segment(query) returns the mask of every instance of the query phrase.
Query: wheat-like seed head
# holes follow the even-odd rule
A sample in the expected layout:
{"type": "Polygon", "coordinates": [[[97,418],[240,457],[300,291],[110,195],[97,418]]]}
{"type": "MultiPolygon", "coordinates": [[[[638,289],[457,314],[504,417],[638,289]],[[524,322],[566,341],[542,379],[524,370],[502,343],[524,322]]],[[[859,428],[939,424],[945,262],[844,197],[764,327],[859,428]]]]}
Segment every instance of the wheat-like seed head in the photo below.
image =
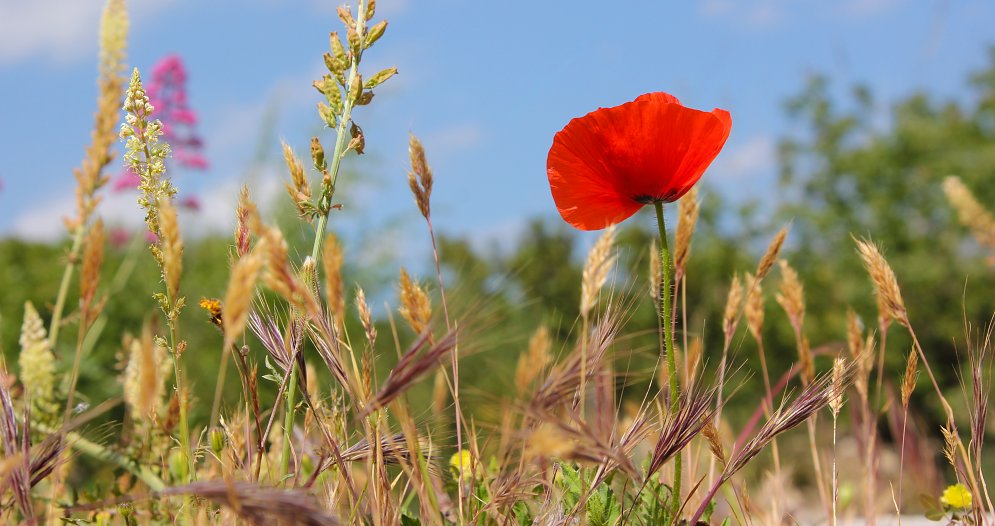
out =
{"type": "Polygon", "coordinates": [[[683,381],[683,385],[692,385],[698,376],[698,370],[702,362],[703,349],[702,338],[698,337],[692,337],[689,342],[688,349],[685,350],[685,354],[683,362],[685,366],[683,381]]]}
{"type": "Polygon", "coordinates": [[[99,68],[101,75],[111,78],[115,77],[123,79],[129,20],[124,0],[109,0],[105,6],[101,18],[99,38],[100,47],[99,68]]]}
{"type": "Polygon", "coordinates": [[[884,320],[894,320],[907,326],[907,313],[895,275],[891,268],[876,246],[868,240],[854,238],[859,253],[872,280],[878,302],[879,316],[884,320]]]}
{"type": "Polygon", "coordinates": [[[740,309],[743,302],[743,288],[742,281],[737,273],[731,281],[730,288],[724,310],[723,321],[723,330],[727,336],[731,334],[735,327],[740,309]]]}
{"type": "Polygon", "coordinates": [[[102,220],[98,219],[90,229],[86,239],[80,278],[80,298],[82,325],[89,325],[95,318],[100,307],[95,304],[96,292],[99,284],[104,255],[105,233],[102,220]]]}
{"type": "Polygon", "coordinates": [[[333,233],[329,233],[324,244],[322,260],[326,298],[328,308],[331,313],[337,330],[341,333],[345,318],[345,297],[342,276],[342,267],[344,260],[342,246],[337,237],[333,233]]]}
{"type": "Polygon", "coordinates": [[[303,217],[307,217],[312,210],[310,200],[312,195],[312,191],[301,160],[294,152],[292,148],[285,142],[281,141],[283,156],[290,175],[290,182],[285,184],[288,194],[298,209],[298,213],[303,217]]]}
{"type": "Polygon", "coordinates": [[[674,254],[675,272],[677,276],[683,275],[690,255],[691,243],[700,210],[700,203],[698,199],[698,187],[694,186],[678,203],[678,224],[675,235],[675,250],[674,254]]]}
{"type": "Polygon", "coordinates": [[[148,323],[142,327],[141,337],[137,339],[129,337],[125,337],[125,349],[129,356],[123,376],[123,392],[125,402],[136,422],[148,422],[160,408],[165,391],[165,380],[168,376],[170,365],[166,357],[166,349],[157,343],[152,335],[152,330],[148,323]]]}
{"type": "Polygon", "coordinates": [[[875,346],[875,339],[873,334],[868,334],[864,340],[860,350],[859,354],[854,357],[854,385],[863,401],[868,401],[870,376],[874,366],[875,346]]]}
{"type": "Polygon", "coordinates": [[[847,315],[847,341],[848,349],[852,358],[856,360],[860,354],[863,348],[863,333],[860,320],[857,314],[852,308],[848,308],[847,315]]]}
{"type": "Polygon", "coordinates": [[[179,300],[179,287],[183,266],[182,258],[184,249],[178,226],[176,209],[170,198],[159,201],[159,213],[161,229],[161,236],[159,243],[162,252],[163,276],[168,294],[175,306],[179,300]]]}
{"type": "Polygon", "coordinates": [[[707,418],[705,423],[702,429],[702,433],[705,438],[711,452],[724,467],[727,462],[727,458],[719,436],[719,434],[711,418],[707,418]]]}
{"type": "Polygon", "coordinates": [[[527,351],[520,356],[516,369],[515,380],[516,392],[520,395],[524,394],[532,383],[551,361],[550,348],[551,344],[549,330],[545,325],[541,325],[530,338],[527,351]]]}
{"type": "Polygon", "coordinates": [[[432,172],[427,162],[424,149],[418,138],[412,133],[409,138],[409,154],[411,166],[411,170],[408,174],[409,186],[412,192],[420,212],[426,219],[430,214],[430,199],[433,183],[433,177],[432,172]]]}
{"type": "Polygon", "coordinates": [[[995,249],[995,218],[975,197],[959,178],[954,176],[947,176],[943,182],[943,188],[948,200],[957,212],[961,223],[970,228],[977,241],[988,248],[995,249]]]}
{"type": "Polygon", "coordinates": [[[234,235],[235,241],[236,254],[239,258],[249,253],[251,240],[250,235],[254,232],[258,234],[262,231],[262,226],[258,211],[255,203],[251,200],[248,187],[244,185],[241,189],[236,210],[236,227],[234,235]]]}
{"type": "Polygon", "coordinates": [[[357,287],[355,300],[358,313],[362,324],[367,335],[367,338],[371,345],[375,342],[376,336],[376,329],[372,321],[372,317],[370,308],[366,300],[365,292],[361,287],[357,287]]]}
{"type": "Polygon", "coordinates": [[[262,232],[260,243],[265,242],[264,249],[259,251],[266,269],[263,275],[263,281],[268,287],[282,296],[292,305],[314,317],[318,317],[320,308],[314,297],[311,287],[306,284],[294,270],[290,263],[287,242],[278,228],[262,226],[262,232]]]}
{"type": "Polygon", "coordinates": [[[228,349],[244,331],[255,289],[258,274],[263,264],[263,258],[262,254],[265,250],[265,241],[256,245],[256,251],[236,261],[232,267],[227,290],[223,304],[223,327],[225,343],[224,349],[228,349]]]}
{"type": "Polygon", "coordinates": [[[656,304],[660,294],[662,283],[662,276],[660,264],[660,254],[655,239],[651,241],[649,262],[650,270],[649,269],[650,295],[656,304]]]}
{"type": "Polygon", "coordinates": [[[430,301],[427,294],[421,286],[412,280],[406,271],[402,268],[400,274],[400,302],[399,313],[415,333],[420,334],[429,326],[432,312],[430,301]]]}
{"type": "Polygon", "coordinates": [[[771,269],[777,260],[785,240],[790,228],[789,226],[785,226],[777,233],[769,245],[764,255],[759,262],[755,275],[758,283],[764,279],[771,269]]]}
{"type": "Polygon", "coordinates": [[[953,468],[957,471],[957,451],[960,440],[956,433],[949,423],[941,428],[944,439],[944,447],[943,452],[944,456],[953,468]]]}
{"type": "Polygon", "coordinates": [[[523,454],[527,459],[558,458],[568,458],[574,451],[576,447],[576,439],[572,439],[562,430],[552,423],[542,423],[529,436],[526,442],[523,454]]]}
{"type": "Polygon", "coordinates": [[[837,357],[834,361],[832,373],[832,390],[828,404],[835,420],[837,418],[844,402],[846,367],[846,363],[844,357],[837,357]]]}
{"type": "Polygon", "coordinates": [[[918,354],[914,348],[909,354],[901,387],[901,395],[903,407],[908,407],[910,397],[915,388],[919,373],[918,368],[918,354]]]}
{"type": "Polygon", "coordinates": [[[785,311],[794,327],[800,328],[804,319],[806,308],[804,296],[804,289],[796,271],[783,259],[779,261],[782,278],[779,294],[776,295],[776,299],[785,311]]]}
{"type": "Polygon", "coordinates": [[[765,316],[764,309],[764,300],[762,286],[759,280],[748,273],[746,277],[746,282],[749,283],[744,310],[748,328],[755,339],[760,339],[765,316]]]}
{"type": "Polygon", "coordinates": [[[589,252],[582,274],[582,287],[580,309],[581,316],[586,319],[597,302],[600,291],[606,280],[616,258],[613,253],[616,231],[615,226],[608,226],[599,237],[589,252]]]}
{"type": "Polygon", "coordinates": [[[24,317],[19,338],[20,352],[18,359],[18,364],[20,368],[20,379],[25,391],[25,397],[31,401],[32,409],[38,417],[44,414],[54,414],[53,406],[55,389],[55,357],[51,349],[43,322],[33,304],[29,301],[24,304],[24,317]]]}
{"type": "Polygon", "coordinates": [[[815,379],[815,373],[814,358],[811,349],[809,340],[807,336],[802,334],[800,338],[798,347],[799,359],[799,363],[801,367],[801,377],[804,385],[806,385],[815,379]]]}
{"type": "Polygon", "coordinates": [[[111,0],[106,3],[101,18],[99,40],[100,49],[97,110],[94,119],[94,129],[82,165],[73,172],[77,182],[76,194],[77,214],[73,220],[66,218],[66,224],[72,232],[84,227],[101,200],[95,193],[110,179],[101,172],[112,161],[111,147],[117,136],[116,131],[125,79],[123,74],[128,26],[127,12],[123,0],[111,0]]]}

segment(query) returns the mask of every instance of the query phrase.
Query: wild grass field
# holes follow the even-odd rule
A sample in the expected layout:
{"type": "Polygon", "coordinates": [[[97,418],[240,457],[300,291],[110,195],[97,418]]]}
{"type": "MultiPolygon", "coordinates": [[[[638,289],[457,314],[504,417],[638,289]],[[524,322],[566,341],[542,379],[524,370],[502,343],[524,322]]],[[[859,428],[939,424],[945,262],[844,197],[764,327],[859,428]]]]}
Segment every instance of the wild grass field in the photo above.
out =
{"type": "Polygon", "coordinates": [[[188,205],[171,173],[177,163],[203,164],[185,100],[160,80],[184,73],[176,56],[147,72],[127,67],[128,13],[124,0],[107,0],[100,22],[99,92],[89,144],[75,173],[76,207],[65,217],[66,240],[53,245],[0,239],[0,518],[7,524],[308,524],[435,525],[881,524],[921,517],[951,524],[992,524],[995,511],[985,479],[993,473],[986,440],[995,430],[986,417],[991,393],[995,228],[990,180],[995,171],[995,59],[972,79],[973,102],[963,105],[915,95],[895,106],[887,130],[869,124],[870,95],[857,88],[852,105],[837,106],[818,76],[787,106],[805,132],[781,142],[781,187],[791,200],[777,207],[743,207],[730,230],[718,214],[728,206],[708,190],[709,169],[738,120],[726,110],[684,107],[677,94],[650,92],[617,107],[583,108],[551,138],[546,173],[558,223],[536,222],[511,251],[488,253],[433,220],[433,156],[412,133],[406,183],[432,258],[423,276],[402,267],[372,269],[353,260],[336,233],[336,219],[356,211],[341,205],[340,192],[361,177],[366,135],[355,119],[398,70],[368,70],[363,56],[390,33],[373,0],[341,7],[323,58],[327,72],[314,81],[315,118],[324,127],[304,154],[282,143],[285,165],[283,209],[257,206],[251,185],[240,190],[234,232],[225,239],[182,232],[178,217],[188,205]],[[136,206],[146,218],[142,232],[121,233],[101,220],[101,198],[117,186],[136,189],[136,206]],[[599,231],[593,245],[581,248],[573,230],[599,231]],[[114,179],[108,166],[120,158],[128,171],[114,179]],[[358,174],[342,169],[346,157],[356,162],[358,174]]]}

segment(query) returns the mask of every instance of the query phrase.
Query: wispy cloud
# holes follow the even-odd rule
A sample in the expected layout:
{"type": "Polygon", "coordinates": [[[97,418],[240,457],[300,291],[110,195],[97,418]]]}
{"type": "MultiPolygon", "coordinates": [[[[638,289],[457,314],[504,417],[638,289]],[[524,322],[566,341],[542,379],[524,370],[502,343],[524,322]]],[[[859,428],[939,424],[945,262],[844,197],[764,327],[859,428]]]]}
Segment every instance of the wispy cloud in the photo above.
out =
{"type": "MultiPolygon", "coordinates": [[[[208,187],[197,195],[201,205],[200,211],[180,210],[180,228],[184,238],[197,238],[209,235],[223,235],[232,231],[235,223],[235,210],[241,182],[232,178],[208,187]]],[[[72,194],[66,194],[52,199],[43,206],[30,207],[15,219],[8,233],[15,237],[34,241],[47,242],[59,240],[67,234],[60,215],[51,211],[56,210],[72,211],[76,205],[72,194]]],[[[118,193],[107,193],[98,210],[98,214],[108,225],[138,231],[144,230],[144,211],[137,205],[137,193],[132,190],[118,193]]],[[[275,202],[274,197],[283,191],[279,174],[266,172],[251,188],[253,199],[262,206],[275,202]]]]}
{"type": "MultiPolygon", "coordinates": [[[[39,56],[55,62],[66,62],[93,56],[96,48],[102,2],[91,0],[80,1],[72,0],[43,0],[21,1],[0,1],[0,64],[17,62],[39,56]]],[[[133,21],[138,21],[176,1],[174,0],[152,0],[136,3],[134,8],[128,7],[133,21]]]]}
{"type": "Polygon", "coordinates": [[[741,144],[725,151],[717,158],[714,165],[709,171],[719,178],[727,180],[736,180],[763,175],[776,168],[776,153],[775,142],[770,136],[759,135],[750,138],[741,144]]]}

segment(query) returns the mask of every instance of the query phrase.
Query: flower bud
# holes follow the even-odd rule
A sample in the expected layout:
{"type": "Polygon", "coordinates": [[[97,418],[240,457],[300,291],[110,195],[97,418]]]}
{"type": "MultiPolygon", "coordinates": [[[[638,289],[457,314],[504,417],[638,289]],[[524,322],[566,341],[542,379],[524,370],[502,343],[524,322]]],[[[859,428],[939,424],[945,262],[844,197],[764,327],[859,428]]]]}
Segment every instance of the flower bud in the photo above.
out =
{"type": "Polygon", "coordinates": [[[211,448],[215,455],[220,455],[223,451],[227,442],[227,438],[224,430],[217,428],[213,428],[210,433],[209,439],[211,448]]]}

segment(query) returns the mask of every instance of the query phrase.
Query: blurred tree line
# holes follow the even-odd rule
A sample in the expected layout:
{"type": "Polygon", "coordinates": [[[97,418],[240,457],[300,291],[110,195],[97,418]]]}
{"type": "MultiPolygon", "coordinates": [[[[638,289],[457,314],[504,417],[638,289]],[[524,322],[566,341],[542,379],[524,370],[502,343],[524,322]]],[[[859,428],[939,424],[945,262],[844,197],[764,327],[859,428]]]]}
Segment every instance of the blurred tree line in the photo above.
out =
{"type": "MultiPolygon", "coordinates": [[[[854,308],[869,329],[875,329],[877,314],[871,284],[855,252],[851,235],[868,236],[880,244],[898,277],[915,328],[953,400],[961,397],[956,375],[957,349],[965,349],[964,317],[982,331],[995,309],[995,270],[986,264],[985,255],[958,223],[940,188],[943,177],[958,174],[983,203],[995,203],[995,187],[986,183],[995,173],[995,50],[988,67],[970,77],[968,95],[956,101],[937,100],[926,93],[915,93],[884,108],[861,86],[839,101],[828,78],[814,77],[785,106],[800,131],[779,142],[780,177],[773,198],[731,206],[708,188],[709,175],[704,178],[702,213],[693,243],[687,282],[687,331],[703,339],[706,360],[713,370],[721,350],[721,318],[731,277],[737,272],[752,271],[759,254],[778,228],[791,221],[791,233],[783,255],[798,271],[806,289],[808,311],[805,326],[813,347],[829,344],[844,346],[847,306],[854,308]]],[[[575,232],[558,220],[533,220],[512,250],[484,250],[465,239],[442,236],[439,244],[454,310],[468,313],[463,386],[468,397],[492,398],[511,386],[516,358],[540,322],[549,326],[563,350],[576,334],[583,252],[575,232]]],[[[64,264],[65,246],[0,239],[0,341],[9,370],[15,371],[23,303],[30,299],[44,315],[51,310],[64,264]]],[[[227,282],[229,238],[188,239],[182,288],[188,299],[180,325],[188,347],[189,370],[200,400],[211,399],[221,339],[195,302],[202,296],[222,296],[227,282]]],[[[106,325],[82,372],[80,392],[94,403],[120,395],[119,381],[107,372],[121,362],[120,343],[125,331],[136,333],[157,311],[150,295],[160,287],[159,277],[144,249],[138,251],[137,265],[124,286],[106,304],[106,325]]],[[[616,303],[626,309],[628,331],[620,367],[634,373],[652,369],[658,352],[655,313],[648,296],[648,257],[653,221],[647,216],[627,223],[619,235],[620,259],[616,303]]],[[[795,342],[780,307],[773,299],[778,281],[776,274],[765,282],[767,319],[765,339],[774,377],[796,360],[795,342]]],[[[744,365],[736,377],[744,385],[726,413],[740,420],[756,407],[761,386],[755,365],[756,349],[742,326],[733,346],[733,364],[744,365]]],[[[893,326],[885,360],[895,379],[900,375],[910,342],[893,326]]],[[[393,263],[383,265],[389,270],[346,267],[346,282],[374,286],[357,275],[378,276],[385,295],[395,296],[382,276],[395,274],[393,263]]],[[[116,249],[108,253],[104,279],[109,283],[130,252],[116,249]]],[[[59,353],[62,368],[71,367],[72,331],[64,331],[59,353]]],[[[937,409],[937,402],[923,384],[916,396],[921,407],[937,409]]],[[[385,366],[393,362],[394,350],[381,349],[385,366]]],[[[390,318],[381,314],[384,335],[391,335],[390,318]]],[[[227,383],[234,396],[239,384],[233,378],[227,383]]],[[[825,358],[816,363],[822,371],[829,367],[825,358]]],[[[422,387],[419,396],[429,396],[430,387],[422,387]]]]}

